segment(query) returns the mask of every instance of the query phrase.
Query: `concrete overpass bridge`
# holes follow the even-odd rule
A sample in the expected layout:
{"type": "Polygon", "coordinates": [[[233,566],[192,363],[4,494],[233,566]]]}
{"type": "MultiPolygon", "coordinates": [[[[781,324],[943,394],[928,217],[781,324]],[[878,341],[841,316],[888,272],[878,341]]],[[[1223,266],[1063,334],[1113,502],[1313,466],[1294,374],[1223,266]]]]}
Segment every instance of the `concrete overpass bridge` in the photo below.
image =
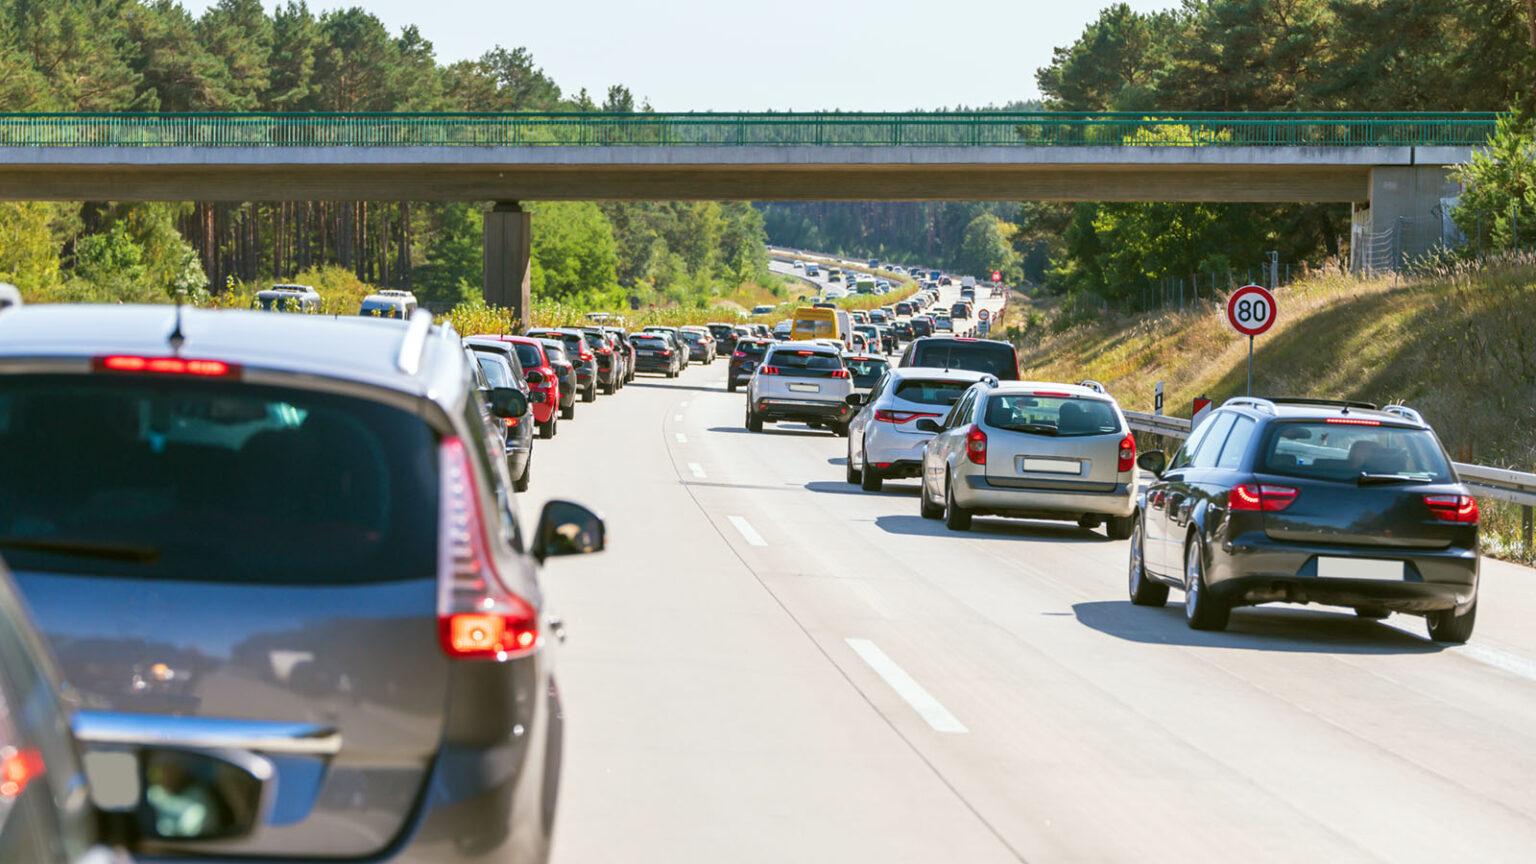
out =
{"type": "Polygon", "coordinates": [[[969,112],[961,113],[383,114],[0,114],[0,200],[486,200],[504,202],[486,214],[486,299],[526,310],[530,218],[514,202],[536,200],[1017,200],[1246,202],[1348,202],[1355,206],[1357,231],[1436,216],[1443,198],[1457,193],[1447,171],[1487,140],[1497,116],[1489,113],[1159,113],[969,112]]]}

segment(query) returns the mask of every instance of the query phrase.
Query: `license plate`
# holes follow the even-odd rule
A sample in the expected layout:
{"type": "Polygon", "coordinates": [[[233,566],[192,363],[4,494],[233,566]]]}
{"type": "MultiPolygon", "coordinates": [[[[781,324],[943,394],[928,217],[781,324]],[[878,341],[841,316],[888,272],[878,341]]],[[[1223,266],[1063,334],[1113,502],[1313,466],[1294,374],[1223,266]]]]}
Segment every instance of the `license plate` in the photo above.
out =
{"type": "Polygon", "coordinates": [[[1020,456],[1016,462],[1018,471],[1030,473],[1051,473],[1077,475],[1081,473],[1081,462],[1077,460],[1020,456]]]}
{"type": "Polygon", "coordinates": [[[654,351],[646,350],[642,350],[637,352],[638,356],[656,356],[658,352],[654,351]]]}
{"type": "Polygon", "coordinates": [[[820,385],[812,384],[792,383],[788,385],[788,389],[793,392],[820,393],[820,385]]]}
{"type": "Polygon", "coordinates": [[[1405,569],[1403,562],[1372,559],[1327,557],[1316,558],[1318,579],[1349,579],[1383,581],[1404,581],[1405,569]]]}

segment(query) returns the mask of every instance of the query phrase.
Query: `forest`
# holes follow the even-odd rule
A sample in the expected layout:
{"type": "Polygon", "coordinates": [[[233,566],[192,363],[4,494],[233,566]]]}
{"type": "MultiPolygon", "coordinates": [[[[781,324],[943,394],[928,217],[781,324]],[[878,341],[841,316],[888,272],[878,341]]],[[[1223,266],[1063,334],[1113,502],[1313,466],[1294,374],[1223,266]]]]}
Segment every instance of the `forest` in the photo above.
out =
{"type": "MultiPolygon", "coordinates": [[[[414,26],[393,34],[375,15],[358,8],[314,12],[301,0],[265,11],[260,0],[220,0],[196,18],[173,0],[0,0],[0,112],[573,110],[645,111],[621,83],[597,98],[584,90],[567,94],[538,67],[526,49],[494,46],[475,59],[443,64],[414,26]]],[[[276,279],[349,277],[369,284],[413,289],[423,301],[441,310],[481,294],[481,204],[347,201],[127,203],[0,203],[0,280],[13,282],[34,298],[65,300],[165,300],[173,291],[221,291],[234,284],[276,279]]],[[[538,297],[581,305],[618,307],[700,302],[749,282],[769,282],[762,216],[747,203],[558,203],[531,204],[536,214],[532,279],[538,297]]]]}

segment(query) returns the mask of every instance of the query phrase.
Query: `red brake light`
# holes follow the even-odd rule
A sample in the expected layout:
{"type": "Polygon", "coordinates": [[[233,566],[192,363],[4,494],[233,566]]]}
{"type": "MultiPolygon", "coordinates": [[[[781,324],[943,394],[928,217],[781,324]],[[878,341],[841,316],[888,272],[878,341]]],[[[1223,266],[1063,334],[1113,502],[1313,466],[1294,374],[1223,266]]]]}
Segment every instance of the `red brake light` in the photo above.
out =
{"type": "Polygon", "coordinates": [[[770,365],[763,365],[758,367],[758,373],[766,375],[777,375],[781,373],[779,367],[770,365]]]}
{"type": "Polygon", "coordinates": [[[985,465],[987,456],[987,437],[984,431],[978,426],[972,425],[966,434],[966,456],[970,462],[980,465],[985,465]]]}
{"type": "Polygon", "coordinates": [[[236,375],[239,367],[218,360],[198,359],[188,359],[176,357],[149,357],[126,355],[112,355],[95,358],[93,365],[94,371],[102,371],[218,377],[236,375]]]}
{"type": "Polygon", "coordinates": [[[738,350],[733,353],[733,358],[739,358],[747,356],[745,351],[738,350]]]}
{"type": "Polygon", "coordinates": [[[831,378],[842,379],[847,379],[851,377],[847,369],[840,369],[838,370],[834,370],[831,374],[831,378]]]}
{"type": "Polygon", "coordinates": [[[457,436],[443,440],[440,450],[443,493],[440,506],[438,602],[437,609],[441,649],[451,658],[504,660],[527,653],[538,646],[538,612],[525,600],[506,588],[496,568],[480,507],[481,499],[466,446],[457,436]]]}
{"type": "Polygon", "coordinates": [[[44,764],[40,753],[33,749],[19,749],[8,746],[0,749],[0,800],[13,799],[19,796],[31,780],[41,775],[44,771],[44,764]]]}
{"type": "Polygon", "coordinates": [[[1136,450],[1136,444],[1132,434],[1127,433],[1120,444],[1118,459],[1118,471],[1122,473],[1132,471],[1135,466],[1136,450]]]}
{"type": "Polygon", "coordinates": [[[1381,426],[1380,421],[1372,419],[1344,417],[1326,418],[1326,424],[1341,425],[1366,426],[1381,426]]]}
{"type": "Polygon", "coordinates": [[[874,420],[899,424],[903,424],[916,419],[926,417],[930,418],[940,416],[940,414],[920,412],[884,410],[877,410],[874,414],[874,420]]]}
{"type": "Polygon", "coordinates": [[[1234,488],[1230,493],[1228,509],[1232,511],[1257,512],[1279,512],[1289,507],[1297,499],[1298,489],[1273,485],[1243,484],[1234,488]]]}
{"type": "Polygon", "coordinates": [[[799,356],[808,357],[813,356],[815,352],[809,351],[798,351],[795,353],[799,356]]]}
{"type": "Polygon", "coordinates": [[[1038,397],[1071,398],[1072,394],[1066,392],[1048,391],[1036,391],[1031,395],[1038,397]]]}
{"type": "Polygon", "coordinates": [[[1439,521],[1462,524],[1477,524],[1480,519],[1479,508],[1474,497],[1455,495],[1427,495],[1423,497],[1432,515],[1439,521]]]}
{"type": "Polygon", "coordinates": [[[660,356],[664,357],[668,357],[672,356],[672,351],[669,349],[665,349],[660,352],[660,356]]]}

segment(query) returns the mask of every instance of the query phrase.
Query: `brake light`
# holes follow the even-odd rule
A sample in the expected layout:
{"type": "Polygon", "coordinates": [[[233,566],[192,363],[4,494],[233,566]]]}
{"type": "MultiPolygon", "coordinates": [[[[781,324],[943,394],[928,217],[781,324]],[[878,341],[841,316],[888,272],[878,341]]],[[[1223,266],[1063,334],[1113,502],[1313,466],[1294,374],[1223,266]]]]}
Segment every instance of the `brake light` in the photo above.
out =
{"type": "Polygon", "coordinates": [[[874,414],[874,420],[899,424],[903,424],[916,419],[927,417],[931,418],[941,416],[935,413],[931,413],[907,411],[877,410],[874,414]]]}
{"type": "Polygon", "coordinates": [[[597,348],[597,353],[601,355],[608,355],[612,353],[609,348],[597,348]]]}
{"type": "Polygon", "coordinates": [[[661,357],[671,357],[673,352],[669,349],[665,349],[659,352],[661,357]]]}
{"type": "Polygon", "coordinates": [[[504,660],[525,654],[538,647],[538,612],[525,600],[507,589],[496,569],[486,528],[480,507],[481,498],[465,443],[455,436],[443,440],[440,450],[443,493],[440,508],[439,539],[438,617],[440,646],[450,658],[504,660]]]}
{"type": "Polygon", "coordinates": [[[1120,443],[1118,458],[1118,471],[1122,473],[1131,471],[1135,468],[1136,450],[1136,444],[1132,434],[1127,433],[1120,443]]]}
{"type": "Polygon", "coordinates": [[[766,375],[776,375],[780,374],[780,367],[769,365],[763,365],[758,367],[758,373],[766,375]]]}
{"type": "Polygon", "coordinates": [[[188,359],[177,357],[151,357],[124,355],[113,355],[95,358],[93,365],[95,371],[105,371],[214,377],[230,376],[238,373],[238,367],[218,360],[198,359],[188,359]]]}
{"type": "Polygon", "coordinates": [[[985,465],[987,456],[987,437],[984,431],[978,426],[972,425],[966,434],[966,455],[969,461],[978,465],[985,465]]]}
{"type": "Polygon", "coordinates": [[[1339,417],[1325,419],[1326,424],[1339,425],[1366,426],[1380,426],[1381,424],[1379,420],[1361,418],[1339,417]]]}
{"type": "Polygon", "coordinates": [[[1048,391],[1035,391],[1031,395],[1038,397],[1071,398],[1072,394],[1066,392],[1048,391]]]}
{"type": "Polygon", "coordinates": [[[814,351],[798,351],[795,353],[799,356],[806,357],[814,356],[814,351]]]}
{"type": "Polygon", "coordinates": [[[580,360],[584,361],[593,360],[594,355],[587,350],[583,349],[579,355],[580,360]]]}
{"type": "Polygon", "coordinates": [[[1423,497],[1431,513],[1438,521],[1462,524],[1477,524],[1480,518],[1479,508],[1474,498],[1470,496],[1452,495],[1427,495],[1423,497]]]}
{"type": "Polygon", "coordinates": [[[508,417],[503,419],[507,428],[516,428],[520,418],[514,417],[508,417]]]}
{"type": "Polygon", "coordinates": [[[16,798],[24,791],[29,782],[44,773],[44,764],[40,753],[33,749],[19,749],[8,746],[0,750],[0,800],[16,798]]]}
{"type": "Polygon", "coordinates": [[[1279,512],[1289,507],[1297,497],[1299,490],[1290,487],[1254,484],[1241,484],[1230,492],[1228,510],[1236,512],[1279,512]]]}
{"type": "Polygon", "coordinates": [[[741,358],[747,356],[746,352],[738,350],[733,353],[733,358],[741,358]]]}
{"type": "Polygon", "coordinates": [[[846,379],[850,378],[850,373],[845,369],[839,369],[831,372],[831,376],[830,377],[838,379],[846,379]]]}

